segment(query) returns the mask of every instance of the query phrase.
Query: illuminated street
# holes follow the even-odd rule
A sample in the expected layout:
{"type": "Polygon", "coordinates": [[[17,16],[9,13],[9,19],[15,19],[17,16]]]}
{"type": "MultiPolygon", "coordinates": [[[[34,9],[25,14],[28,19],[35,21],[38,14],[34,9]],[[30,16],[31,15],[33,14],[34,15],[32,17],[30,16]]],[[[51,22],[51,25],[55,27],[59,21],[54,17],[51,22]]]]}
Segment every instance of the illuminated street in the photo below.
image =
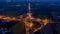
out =
{"type": "Polygon", "coordinates": [[[58,0],[0,0],[0,34],[60,34],[60,1],[58,0]]]}

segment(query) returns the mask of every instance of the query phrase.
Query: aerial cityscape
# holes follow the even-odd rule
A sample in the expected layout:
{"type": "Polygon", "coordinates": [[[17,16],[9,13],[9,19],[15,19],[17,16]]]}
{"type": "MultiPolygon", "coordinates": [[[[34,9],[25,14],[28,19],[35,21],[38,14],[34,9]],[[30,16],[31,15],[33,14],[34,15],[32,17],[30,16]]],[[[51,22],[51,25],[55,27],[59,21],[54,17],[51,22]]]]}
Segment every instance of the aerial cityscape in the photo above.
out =
{"type": "Polygon", "coordinates": [[[0,34],[60,34],[60,0],[0,0],[0,34]]]}

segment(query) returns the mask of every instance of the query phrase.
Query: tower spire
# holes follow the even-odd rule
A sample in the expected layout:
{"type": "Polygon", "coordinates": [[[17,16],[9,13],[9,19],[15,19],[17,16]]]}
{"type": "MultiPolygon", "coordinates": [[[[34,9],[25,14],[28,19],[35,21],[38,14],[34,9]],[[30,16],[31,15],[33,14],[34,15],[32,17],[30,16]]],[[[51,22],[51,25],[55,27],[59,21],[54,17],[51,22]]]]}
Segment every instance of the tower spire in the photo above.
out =
{"type": "Polygon", "coordinates": [[[30,0],[28,0],[28,13],[32,13],[31,12],[30,0]]]}

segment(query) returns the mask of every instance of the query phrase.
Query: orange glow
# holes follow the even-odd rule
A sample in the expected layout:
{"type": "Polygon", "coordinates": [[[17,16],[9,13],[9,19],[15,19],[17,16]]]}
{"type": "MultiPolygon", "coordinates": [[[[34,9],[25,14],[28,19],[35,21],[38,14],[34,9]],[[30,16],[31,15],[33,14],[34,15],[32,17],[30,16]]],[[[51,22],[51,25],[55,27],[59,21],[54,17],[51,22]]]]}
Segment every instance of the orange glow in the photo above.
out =
{"type": "Polygon", "coordinates": [[[2,17],[4,16],[0,16],[0,19],[4,18],[2,17]]]}
{"type": "Polygon", "coordinates": [[[46,17],[43,21],[43,24],[46,25],[49,21],[46,17]]]}
{"type": "Polygon", "coordinates": [[[41,29],[42,28],[35,28],[33,32],[35,32],[41,29]]]}
{"type": "Polygon", "coordinates": [[[12,18],[8,16],[3,18],[5,20],[11,20],[12,18]]]}
{"type": "Polygon", "coordinates": [[[0,19],[4,19],[4,20],[12,20],[13,21],[17,20],[22,22],[25,23],[25,27],[26,27],[26,34],[30,34],[30,32],[29,31],[30,29],[35,29],[33,30],[35,32],[41,29],[43,26],[39,27],[39,28],[31,28],[36,25],[33,23],[33,21],[39,22],[40,23],[39,25],[44,25],[45,26],[50,21],[47,18],[46,19],[35,18],[32,16],[32,13],[31,13],[30,3],[28,3],[28,9],[29,10],[25,17],[25,15],[21,15],[19,16],[19,19],[17,19],[16,17],[13,17],[12,18],[8,16],[6,17],[6,16],[0,16],[0,19]],[[42,22],[39,21],[42,21],[42,22]],[[43,23],[42,23],[43,22],[43,23]]]}
{"type": "Polygon", "coordinates": [[[23,18],[23,15],[20,15],[19,18],[23,18]]]}
{"type": "Polygon", "coordinates": [[[30,3],[28,3],[28,9],[29,10],[25,17],[25,15],[21,15],[19,16],[19,19],[16,18],[16,17],[13,17],[12,18],[8,16],[6,17],[6,16],[3,17],[3,16],[0,16],[0,19],[4,19],[4,20],[12,20],[13,21],[17,20],[22,22],[25,23],[25,28],[26,28],[26,34],[30,34],[30,32],[29,31],[30,29],[35,29],[33,30],[35,32],[41,29],[44,26],[50,21],[46,18],[45,19],[35,18],[32,16],[32,13],[31,13],[30,3]],[[35,21],[41,23],[39,25],[44,25],[40,27],[40,26],[39,27],[37,26],[38,28],[31,28],[36,25],[32,22],[35,21]],[[41,22],[41,21],[43,21],[41,22]],[[44,22],[42,23],[42,22],[44,22]]]}
{"type": "Polygon", "coordinates": [[[16,20],[15,16],[14,18],[13,16],[12,20],[16,20]]]}
{"type": "Polygon", "coordinates": [[[29,29],[32,28],[33,24],[34,23],[29,23],[27,22],[25,23],[26,25],[29,29]]]}
{"type": "Polygon", "coordinates": [[[38,28],[34,28],[33,32],[35,32],[39,30],[44,26],[42,24],[41,27],[38,28]]]}
{"type": "MultiPolygon", "coordinates": [[[[38,18],[34,18],[31,13],[27,13],[27,17],[26,15],[23,19],[23,15],[19,16],[21,18],[18,19],[15,17],[4,16],[0,16],[0,19],[9,20],[14,20],[15,21],[16,20],[21,21],[25,23],[27,27],[28,32],[34,25],[32,21],[33,20],[34,20],[40,23],[40,21],[42,21],[44,25],[45,26],[49,21],[47,18],[43,19],[38,18]]],[[[39,30],[40,28],[41,30],[40,26],[39,28],[35,28],[34,31],[35,32],[39,30]]]]}
{"type": "Polygon", "coordinates": [[[42,20],[40,18],[36,18],[36,21],[39,22],[42,20]]]}
{"type": "Polygon", "coordinates": [[[32,17],[32,14],[31,13],[27,13],[27,16],[32,17]]]}
{"type": "MultiPolygon", "coordinates": [[[[42,20],[43,19],[38,18],[34,18],[31,14],[32,13],[28,13],[28,14],[24,19],[23,17],[23,15],[19,16],[21,18],[23,18],[23,19],[23,20],[27,22],[28,20],[32,20],[33,19],[38,22],[42,21],[44,24],[45,26],[47,24],[49,20],[46,18],[42,20]]],[[[0,19],[9,20],[17,20],[17,18],[16,17],[12,17],[12,18],[8,16],[7,17],[5,16],[0,16],[0,19]]]]}
{"type": "Polygon", "coordinates": [[[27,13],[27,17],[32,20],[35,19],[32,15],[32,13],[27,13]]]}

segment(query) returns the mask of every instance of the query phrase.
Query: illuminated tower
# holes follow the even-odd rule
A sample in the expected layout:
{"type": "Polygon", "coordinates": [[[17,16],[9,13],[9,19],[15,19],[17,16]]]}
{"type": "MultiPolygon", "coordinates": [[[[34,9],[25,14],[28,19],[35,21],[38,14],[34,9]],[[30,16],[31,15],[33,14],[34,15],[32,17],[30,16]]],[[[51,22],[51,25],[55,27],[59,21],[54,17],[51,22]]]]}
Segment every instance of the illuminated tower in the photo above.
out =
{"type": "Polygon", "coordinates": [[[25,21],[25,29],[26,29],[26,34],[30,34],[30,32],[29,32],[30,28],[32,28],[32,25],[33,25],[31,20],[33,19],[31,11],[30,0],[28,0],[28,11],[27,14],[26,14],[27,16],[25,17],[25,20],[27,20],[27,21],[25,21]],[[29,22],[28,22],[29,21],[29,22]]]}
{"type": "Polygon", "coordinates": [[[28,0],[28,11],[27,15],[31,15],[31,10],[30,1],[28,0]]]}
{"type": "Polygon", "coordinates": [[[31,9],[30,0],[28,0],[28,10],[27,15],[30,19],[34,19],[33,15],[32,17],[31,9]]]}
{"type": "Polygon", "coordinates": [[[31,13],[31,10],[30,1],[28,0],[28,12],[31,13]]]}

